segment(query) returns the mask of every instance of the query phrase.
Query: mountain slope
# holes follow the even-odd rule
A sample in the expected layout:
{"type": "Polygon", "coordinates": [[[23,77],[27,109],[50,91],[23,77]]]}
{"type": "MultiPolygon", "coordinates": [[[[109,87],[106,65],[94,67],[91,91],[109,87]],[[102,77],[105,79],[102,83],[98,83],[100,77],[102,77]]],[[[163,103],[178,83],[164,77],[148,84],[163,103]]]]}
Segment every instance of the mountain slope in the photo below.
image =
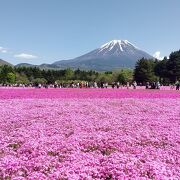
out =
{"type": "Polygon", "coordinates": [[[6,65],[13,66],[13,65],[8,62],[1,59],[0,60],[0,66],[6,65]]]}
{"type": "Polygon", "coordinates": [[[18,64],[14,67],[34,67],[37,66],[32,64],[26,63],[21,63],[19,64],[18,64]]]}
{"type": "Polygon", "coordinates": [[[52,64],[47,64],[35,65],[27,63],[22,63],[18,64],[14,67],[28,67],[26,68],[30,67],[34,68],[32,67],[37,67],[41,69],[59,69],[56,65],[52,64]]]}
{"type": "Polygon", "coordinates": [[[58,61],[52,64],[60,68],[65,68],[69,67],[75,69],[79,68],[88,70],[90,69],[104,71],[111,70],[119,68],[133,68],[138,59],[145,58],[149,58],[147,59],[153,58],[152,56],[145,52],[141,50],[128,41],[126,40],[113,40],[103,45],[99,48],[92,51],[86,54],[71,60],[58,61]]]}

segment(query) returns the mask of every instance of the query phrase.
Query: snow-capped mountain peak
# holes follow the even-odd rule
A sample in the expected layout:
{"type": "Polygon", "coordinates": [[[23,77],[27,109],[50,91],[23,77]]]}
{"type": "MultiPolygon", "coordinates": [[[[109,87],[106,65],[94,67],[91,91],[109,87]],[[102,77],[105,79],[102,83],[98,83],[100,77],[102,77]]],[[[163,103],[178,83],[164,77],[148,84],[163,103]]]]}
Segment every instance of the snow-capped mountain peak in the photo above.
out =
{"type": "Polygon", "coordinates": [[[79,68],[86,69],[101,70],[105,71],[120,68],[127,68],[134,67],[136,62],[143,57],[148,59],[153,58],[152,56],[138,48],[131,43],[127,40],[113,40],[109,42],[105,44],[104,44],[98,48],[91,51],[90,52],[76,58],[69,61],[58,61],[53,64],[62,68],[62,67],[66,67],[79,68]]]}
{"type": "Polygon", "coordinates": [[[144,56],[144,52],[142,56],[142,51],[127,40],[113,40],[109,42],[104,44],[98,48],[86,54],[76,58],[75,59],[83,60],[96,59],[111,59],[115,57],[116,58],[125,57],[126,60],[128,56],[133,57],[135,57],[134,59],[138,59],[135,56],[140,57],[147,57],[146,55],[144,56]],[[138,56],[136,55],[139,54],[138,56]]]}
{"type": "Polygon", "coordinates": [[[105,49],[109,51],[111,51],[114,47],[119,48],[120,51],[124,51],[125,48],[129,47],[137,49],[139,49],[127,40],[113,40],[105,44],[103,44],[100,48],[99,47],[100,51],[106,50],[105,49]]]}
{"type": "MultiPolygon", "coordinates": [[[[99,48],[94,51],[93,54],[95,53],[96,54],[99,56],[105,57],[110,56],[117,56],[121,55],[125,53],[130,53],[131,51],[131,53],[137,50],[139,50],[139,48],[138,48],[131,43],[127,40],[113,40],[109,42],[104,44],[99,48]]],[[[91,53],[90,55],[92,55],[91,53]]]]}

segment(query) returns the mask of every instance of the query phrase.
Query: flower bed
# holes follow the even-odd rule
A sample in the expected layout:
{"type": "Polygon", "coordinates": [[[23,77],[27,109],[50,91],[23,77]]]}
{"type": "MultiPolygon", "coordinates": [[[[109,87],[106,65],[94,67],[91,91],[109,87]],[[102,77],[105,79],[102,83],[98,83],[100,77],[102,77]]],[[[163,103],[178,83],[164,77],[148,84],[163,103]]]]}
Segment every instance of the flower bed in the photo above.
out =
{"type": "Polygon", "coordinates": [[[0,179],[30,179],[34,180],[49,179],[128,179],[180,179],[180,114],[179,93],[170,91],[116,90],[95,90],[69,89],[55,90],[51,89],[11,90],[0,90],[0,179]]]}

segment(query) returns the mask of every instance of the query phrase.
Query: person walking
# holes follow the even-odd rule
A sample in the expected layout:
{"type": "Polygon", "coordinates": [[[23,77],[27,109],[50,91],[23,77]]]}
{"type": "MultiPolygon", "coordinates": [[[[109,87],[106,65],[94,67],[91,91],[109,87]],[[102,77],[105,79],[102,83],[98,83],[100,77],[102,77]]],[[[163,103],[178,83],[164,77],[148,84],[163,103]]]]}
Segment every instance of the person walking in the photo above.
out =
{"type": "Polygon", "coordinates": [[[156,89],[160,89],[160,82],[158,80],[156,83],[156,89]]]}
{"type": "Polygon", "coordinates": [[[176,90],[179,90],[180,88],[180,82],[177,80],[175,84],[176,88],[176,90]]]}
{"type": "Polygon", "coordinates": [[[112,82],[112,87],[114,90],[115,86],[115,82],[112,82]]]}
{"type": "Polygon", "coordinates": [[[130,86],[130,83],[128,81],[126,85],[127,87],[128,90],[130,86]]]}
{"type": "Polygon", "coordinates": [[[96,81],[94,81],[94,88],[97,88],[98,86],[96,81]]]}
{"type": "Polygon", "coordinates": [[[133,85],[133,89],[136,89],[137,84],[135,80],[132,85],[133,85]]]}
{"type": "Polygon", "coordinates": [[[119,81],[118,83],[117,81],[117,89],[119,89],[120,85],[119,81]]]}
{"type": "Polygon", "coordinates": [[[149,89],[149,84],[150,86],[149,82],[146,82],[146,89],[149,89]]]}

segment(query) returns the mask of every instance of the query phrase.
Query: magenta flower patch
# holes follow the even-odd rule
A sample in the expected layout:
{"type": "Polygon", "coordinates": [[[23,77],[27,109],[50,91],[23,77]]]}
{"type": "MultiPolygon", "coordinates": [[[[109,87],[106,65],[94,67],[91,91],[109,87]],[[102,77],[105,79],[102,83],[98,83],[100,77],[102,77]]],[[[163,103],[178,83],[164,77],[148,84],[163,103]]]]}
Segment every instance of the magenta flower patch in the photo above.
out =
{"type": "Polygon", "coordinates": [[[79,89],[6,89],[0,89],[0,179],[48,179],[118,179],[180,179],[180,97],[178,92],[172,91],[119,90],[79,89]]]}

